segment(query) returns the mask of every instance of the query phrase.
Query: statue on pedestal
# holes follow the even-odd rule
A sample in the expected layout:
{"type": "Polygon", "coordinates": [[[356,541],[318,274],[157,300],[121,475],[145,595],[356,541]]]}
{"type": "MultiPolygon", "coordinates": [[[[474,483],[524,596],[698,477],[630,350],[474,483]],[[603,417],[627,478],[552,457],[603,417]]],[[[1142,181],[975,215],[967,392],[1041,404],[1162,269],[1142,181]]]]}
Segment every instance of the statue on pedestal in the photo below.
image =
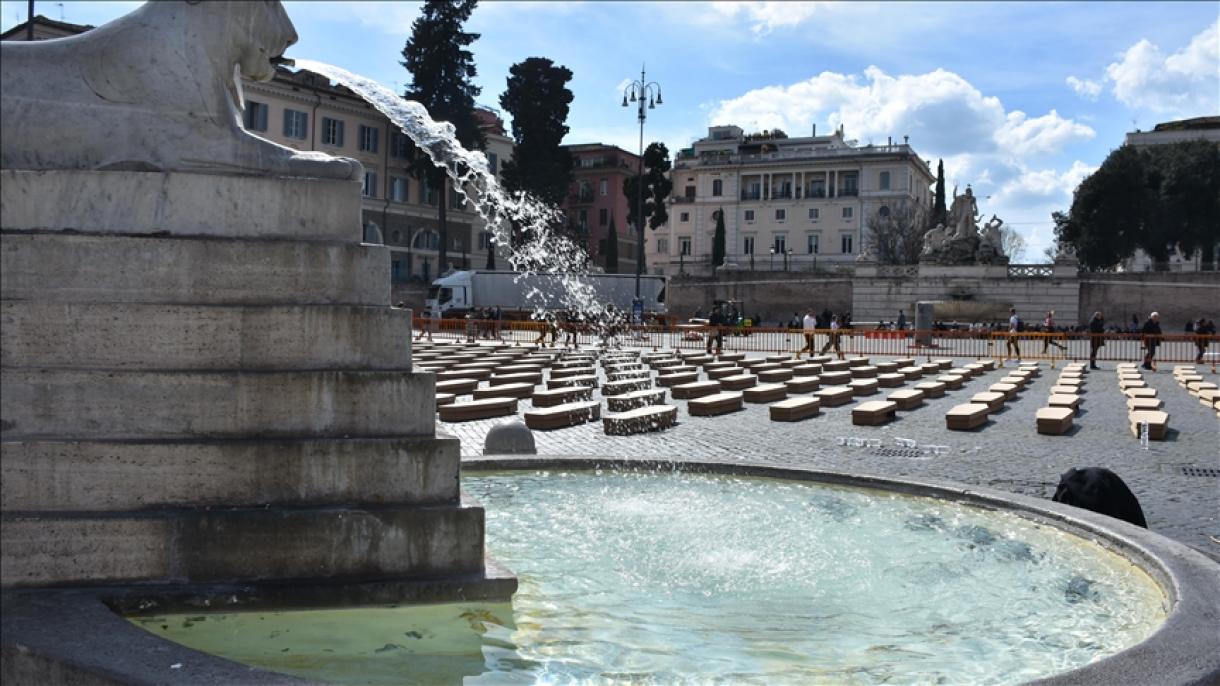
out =
{"type": "Polygon", "coordinates": [[[1007,264],[1008,259],[1004,252],[1002,235],[1000,231],[1003,221],[993,214],[990,220],[982,227],[978,249],[976,253],[976,261],[981,264],[1007,264]]]}
{"type": "Polygon", "coordinates": [[[963,195],[957,195],[955,187],[953,201],[949,213],[951,225],[954,229],[953,236],[956,240],[976,235],[976,223],[979,216],[977,203],[969,185],[963,195]]]}

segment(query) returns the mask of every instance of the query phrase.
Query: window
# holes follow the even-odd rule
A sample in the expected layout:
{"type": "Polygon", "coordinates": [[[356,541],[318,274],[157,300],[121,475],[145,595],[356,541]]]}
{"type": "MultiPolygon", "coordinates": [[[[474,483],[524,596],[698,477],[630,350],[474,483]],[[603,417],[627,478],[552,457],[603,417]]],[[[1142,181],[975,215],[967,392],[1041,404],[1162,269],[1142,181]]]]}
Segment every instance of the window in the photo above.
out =
{"type": "Polygon", "coordinates": [[[374,127],[359,125],[359,151],[375,153],[378,151],[379,137],[379,130],[374,127]]]}
{"type": "Polygon", "coordinates": [[[421,249],[427,249],[436,250],[439,246],[439,234],[431,230],[422,230],[416,233],[412,244],[414,248],[421,249]]]}
{"type": "Polygon", "coordinates": [[[820,217],[820,212],[819,208],[810,208],[808,211],[808,219],[813,222],[817,222],[820,217]]]}
{"type": "Polygon", "coordinates": [[[786,236],[782,234],[774,236],[773,242],[773,248],[776,254],[782,254],[786,252],[786,236]]]}
{"type": "Polygon", "coordinates": [[[608,179],[600,179],[599,184],[599,192],[600,196],[604,197],[608,195],[608,179]]]}
{"type": "Polygon", "coordinates": [[[858,172],[839,172],[839,185],[838,196],[858,196],[858,172]]]}
{"type": "Polygon", "coordinates": [[[686,256],[691,255],[691,239],[688,237],[680,238],[680,254],[686,256]]]}
{"type": "Polygon", "coordinates": [[[364,183],[362,189],[362,196],[369,198],[376,198],[377,174],[371,171],[366,171],[364,175],[364,183]]]}
{"type": "Polygon", "coordinates": [[[886,171],[880,172],[879,181],[879,186],[880,190],[890,190],[890,172],[886,171]]]}
{"type": "Polygon", "coordinates": [[[781,222],[786,220],[786,209],[775,209],[775,220],[781,222]]]}
{"type": "Polygon", "coordinates": [[[807,234],[807,254],[814,255],[818,254],[819,250],[819,234],[807,234]]]}
{"type": "Polygon", "coordinates": [[[690,212],[680,212],[680,222],[684,223],[689,222],[690,218],[690,212]]]}
{"type": "Polygon", "coordinates": [[[411,145],[412,145],[410,138],[399,131],[395,131],[390,133],[390,153],[391,157],[400,158],[404,159],[409,157],[411,145]]]}
{"type": "Polygon", "coordinates": [[[390,188],[391,200],[398,202],[408,202],[409,186],[407,179],[399,177],[391,177],[391,186],[390,188]]]}
{"type": "Polygon", "coordinates": [[[437,193],[434,189],[430,188],[426,178],[425,178],[420,181],[421,187],[420,204],[437,205],[437,193]]]}
{"type": "Polygon", "coordinates": [[[608,209],[604,208],[600,208],[598,211],[599,220],[598,218],[599,226],[606,226],[608,223],[608,209]]]}
{"type": "Polygon", "coordinates": [[[488,152],[486,156],[488,163],[489,172],[493,175],[498,174],[498,157],[496,153],[488,152]]]}
{"type": "Polygon", "coordinates": [[[303,140],[307,138],[308,128],[308,113],[287,109],[284,112],[284,128],[283,133],[285,137],[294,139],[303,140]]]}
{"type": "Polygon", "coordinates": [[[659,238],[657,241],[657,252],[661,254],[668,254],[668,240],[664,238],[659,238]]]}
{"type": "Polygon", "coordinates": [[[890,215],[890,208],[886,205],[884,205],[879,208],[878,212],[880,217],[884,218],[888,218],[890,215]]]}
{"type": "Polygon", "coordinates": [[[391,265],[392,269],[391,280],[395,283],[400,283],[406,281],[408,277],[403,260],[397,259],[393,259],[391,265]]]}
{"type": "Polygon", "coordinates": [[[842,215],[841,215],[844,220],[852,220],[854,213],[854,207],[843,207],[842,210],[842,215]]]}
{"type": "Polygon", "coordinates": [[[578,217],[577,221],[578,225],[582,231],[587,229],[588,217],[588,209],[580,209],[578,212],[578,217]]]}
{"type": "Polygon", "coordinates": [[[845,254],[849,254],[853,253],[853,234],[841,234],[841,253],[845,254]]]}
{"type": "Polygon", "coordinates": [[[723,191],[723,181],[719,179],[715,179],[712,183],[712,196],[721,196],[723,191]]]}
{"type": "Polygon", "coordinates": [[[603,157],[585,157],[580,159],[579,166],[583,168],[589,168],[601,165],[604,159],[603,157]]]}
{"type": "Polygon", "coordinates": [[[587,181],[581,180],[578,184],[578,196],[579,202],[593,202],[593,193],[592,186],[587,181]]]}
{"type": "Polygon", "coordinates": [[[744,210],[744,217],[745,221],[750,222],[754,222],[755,214],[754,210],[744,210]]]}
{"type": "Polygon", "coordinates": [[[753,200],[757,200],[761,199],[761,182],[757,181],[752,181],[746,184],[746,188],[742,190],[742,201],[753,200]]]}
{"type": "Polygon", "coordinates": [[[755,240],[753,236],[746,236],[743,240],[743,254],[749,255],[753,255],[755,252],[754,248],[755,246],[755,240]]]}
{"type": "Polygon", "coordinates": [[[807,198],[822,198],[826,197],[826,172],[813,173],[807,184],[806,195],[807,198]]]}
{"type": "Polygon", "coordinates": [[[268,125],[268,106],[263,103],[247,100],[244,115],[244,126],[249,131],[256,131],[263,132],[267,131],[268,125]]]}
{"type": "Polygon", "coordinates": [[[322,120],[322,143],[338,147],[343,147],[344,129],[344,121],[325,117],[322,120]]]}
{"type": "Polygon", "coordinates": [[[689,185],[684,187],[684,197],[688,199],[692,199],[696,197],[696,187],[693,185],[689,185]]]}

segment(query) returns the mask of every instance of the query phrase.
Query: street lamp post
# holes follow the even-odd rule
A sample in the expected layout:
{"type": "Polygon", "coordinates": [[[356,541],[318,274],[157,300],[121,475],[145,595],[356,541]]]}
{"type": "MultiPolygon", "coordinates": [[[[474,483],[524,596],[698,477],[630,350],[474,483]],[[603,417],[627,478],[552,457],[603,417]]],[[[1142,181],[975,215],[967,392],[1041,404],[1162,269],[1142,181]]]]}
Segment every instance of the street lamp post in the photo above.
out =
{"type": "Polygon", "coordinates": [[[788,272],[790,258],[792,255],[792,249],[788,248],[784,254],[784,270],[788,272]]]}
{"type": "Polygon", "coordinates": [[[649,103],[647,109],[655,109],[655,105],[663,104],[659,83],[647,81],[644,68],[642,66],[641,77],[638,81],[632,81],[624,90],[622,106],[627,107],[629,102],[638,102],[638,111],[637,116],[640,128],[639,141],[639,174],[637,184],[637,258],[635,288],[635,297],[638,302],[641,295],[641,280],[644,258],[644,212],[643,189],[644,184],[643,143],[643,133],[646,116],[645,102],[649,103]]]}
{"type": "Polygon", "coordinates": [[[769,251],[770,253],[770,258],[769,271],[773,271],[775,250],[774,246],[772,246],[769,251]]]}

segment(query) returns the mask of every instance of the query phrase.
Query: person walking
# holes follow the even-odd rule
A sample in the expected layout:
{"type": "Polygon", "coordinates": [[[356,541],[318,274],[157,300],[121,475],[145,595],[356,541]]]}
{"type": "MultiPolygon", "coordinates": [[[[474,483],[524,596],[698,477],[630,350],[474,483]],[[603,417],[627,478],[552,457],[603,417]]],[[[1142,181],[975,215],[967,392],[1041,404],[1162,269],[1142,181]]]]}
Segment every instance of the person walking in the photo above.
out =
{"type": "Polygon", "coordinates": [[[1090,338],[1090,369],[1099,370],[1096,360],[1099,349],[1105,345],[1105,341],[1104,337],[1105,329],[1104,317],[1100,311],[1096,311],[1087,325],[1090,338]]]}
{"type": "Polygon", "coordinates": [[[840,340],[840,332],[842,325],[843,315],[831,316],[829,327],[830,331],[827,341],[821,349],[820,354],[824,354],[833,348],[837,354],[839,359],[844,359],[844,355],[841,349],[840,340]]]}
{"type": "Polygon", "coordinates": [[[1209,345],[1209,336],[1214,336],[1216,331],[1214,322],[1201,317],[1195,322],[1193,332],[1196,337],[1195,341],[1197,350],[1195,363],[1200,365],[1209,345]]]}
{"type": "Polygon", "coordinates": [[[1015,358],[1019,364],[1021,360],[1021,355],[1019,345],[1018,334],[1021,328],[1021,322],[1016,312],[1015,308],[1010,308],[1010,312],[1006,348],[1006,360],[1011,359],[1015,352],[1015,358]]]}
{"type": "Polygon", "coordinates": [[[1051,346],[1055,346],[1062,351],[1066,351],[1066,347],[1054,340],[1055,325],[1054,318],[1054,311],[1052,310],[1047,312],[1046,316],[1043,323],[1044,334],[1042,354],[1048,353],[1051,346]]]}
{"type": "Polygon", "coordinates": [[[1139,331],[1143,337],[1145,352],[1142,368],[1146,370],[1155,371],[1155,363],[1154,361],[1156,350],[1160,343],[1162,332],[1159,322],[1159,312],[1152,312],[1139,331]]]}
{"type": "Polygon", "coordinates": [[[900,332],[905,331],[906,327],[906,319],[904,310],[899,310],[896,325],[896,330],[900,332]]]}
{"type": "Polygon", "coordinates": [[[713,308],[709,318],[709,327],[707,335],[706,353],[712,354],[713,341],[715,344],[716,354],[722,353],[723,337],[723,327],[726,322],[725,318],[719,305],[713,308]]]}
{"type": "Polygon", "coordinates": [[[796,354],[799,359],[800,353],[808,351],[810,357],[814,357],[815,332],[817,325],[817,319],[814,313],[814,309],[810,308],[807,312],[802,321],[802,328],[805,341],[805,346],[796,354]]]}

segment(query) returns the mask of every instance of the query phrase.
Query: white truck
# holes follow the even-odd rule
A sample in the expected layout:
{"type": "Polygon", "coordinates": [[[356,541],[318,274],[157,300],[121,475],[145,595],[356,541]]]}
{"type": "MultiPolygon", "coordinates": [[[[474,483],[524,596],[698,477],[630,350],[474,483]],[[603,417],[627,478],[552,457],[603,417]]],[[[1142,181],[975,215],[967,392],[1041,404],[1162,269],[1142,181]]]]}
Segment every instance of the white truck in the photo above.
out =
{"type": "MultiPolygon", "coordinates": [[[[512,271],[470,270],[457,271],[433,281],[425,301],[426,308],[433,317],[453,318],[472,313],[476,315],[484,308],[500,307],[503,319],[516,320],[528,319],[539,308],[551,311],[569,309],[569,295],[563,281],[573,277],[590,286],[598,303],[612,305],[621,312],[631,313],[635,296],[635,274],[629,274],[522,274],[512,271]]],[[[640,280],[640,294],[645,315],[666,314],[667,276],[641,275],[640,280]]]]}

